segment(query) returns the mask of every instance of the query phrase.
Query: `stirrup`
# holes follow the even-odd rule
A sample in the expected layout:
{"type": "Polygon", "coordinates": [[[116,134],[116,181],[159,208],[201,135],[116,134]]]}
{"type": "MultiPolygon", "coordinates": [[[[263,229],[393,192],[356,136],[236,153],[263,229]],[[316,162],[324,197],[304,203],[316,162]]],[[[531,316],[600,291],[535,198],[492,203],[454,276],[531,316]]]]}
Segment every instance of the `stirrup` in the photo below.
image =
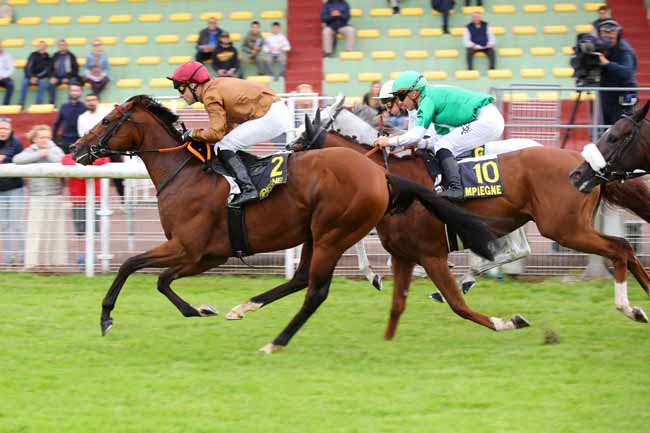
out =
{"type": "Polygon", "coordinates": [[[258,194],[254,187],[246,192],[242,192],[234,197],[232,201],[227,205],[230,207],[240,207],[244,203],[250,201],[257,198],[258,194]]]}

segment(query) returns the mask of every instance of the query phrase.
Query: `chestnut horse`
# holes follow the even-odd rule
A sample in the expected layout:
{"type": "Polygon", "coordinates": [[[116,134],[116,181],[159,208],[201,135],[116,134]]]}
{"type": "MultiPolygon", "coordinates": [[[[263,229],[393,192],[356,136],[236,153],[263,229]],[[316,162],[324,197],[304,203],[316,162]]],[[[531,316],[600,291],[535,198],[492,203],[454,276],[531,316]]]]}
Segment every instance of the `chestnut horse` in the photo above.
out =
{"type": "MultiPolygon", "coordinates": [[[[460,208],[450,204],[424,188],[399,176],[387,175],[385,170],[356,152],[346,149],[327,149],[322,151],[291,155],[288,162],[288,183],[277,187],[266,200],[249,204],[246,208],[246,222],[249,244],[255,252],[267,252],[290,248],[303,243],[300,271],[309,287],[302,308],[275,340],[262,348],[263,352],[270,353],[287,345],[294,335],[327,297],[334,268],[343,252],[360,240],[389,212],[401,212],[418,199],[427,210],[455,228],[477,253],[486,257],[493,256],[489,245],[496,238],[485,224],[460,208]]],[[[224,263],[233,254],[228,234],[226,203],[230,188],[225,178],[203,171],[204,165],[188,153],[172,150],[183,149],[178,131],[173,126],[178,118],[159,103],[144,95],[139,95],[118,106],[87,134],[76,142],[72,149],[75,161],[87,165],[99,157],[115,153],[140,155],[157,190],[160,219],[167,241],[151,250],[127,259],[121,266],[103,302],[100,324],[103,335],[114,325],[111,314],[119,294],[128,276],[137,270],[150,267],[167,268],[160,274],[157,287],[185,317],[213,315],[217,312],[208,305],[194,307],[179,297],[169,286],[177,278],[198,274],[224,263]]]]}
{"type": "MultiPolygon", "coordinates": [[[[497,156],[505,192],[504,196],[466,201],[461,205],[473,213],[487,217],[493,230],[501,235],[511,232],[529,221],[535,221],[542,235],[575,250],[607,257],[614,262],[617,274],[625,281],[626,265],[646,292],[650,286],[650,277],[643,268],[626,239],[601,234],[593,226],[594,215],[601,200],[629,209],[650,223],[650,192],[645,184],[638,179],[621,184],[610,184],[589,194],[579,194],[566,179],[572,168],[583,160],[577,152],[548,147],[531,147],[497,156]]],[[[460,296],[449,299],[448,293],[457,293],[456,282],[447,267],[447,244],[442,224],[437,223],[418,206],[413,206],[403,214],[384,217],[377,227],[382,244],[392,256],[392,269],[394,277],[393,300],[385,338],[390,339],[394,336],[399,319],[405,308],[412,270],[416,263],[422,265],[433,282],[445,297],[454,311],[463,317],[476,321],[460,296]]],[[[345,147],[366,155],[371,148],[359,143],[355,139],[332,132],[327,133],[317,125],[309,125],[292,147],[297,151],[315,148],[345,147]]],[[[402,175],[432,190],[433,184],[420,156],[392,157],[388,159],[390,172],[402,175]]],[[[258,296],[235,308],[235,314],[240,315],[260,302],[267,304],[286,294],[284,285],[258,296]]],[[[628,317],[639,322],[648,322],[645,312],[636,306],[620,310],[628,317]]],[[[382,154],[375,153],[368,157],[378,165],[385,165],[382,154]]],[[[620,300],[617,291],[616,307],[628,300],[620,300]]]]}

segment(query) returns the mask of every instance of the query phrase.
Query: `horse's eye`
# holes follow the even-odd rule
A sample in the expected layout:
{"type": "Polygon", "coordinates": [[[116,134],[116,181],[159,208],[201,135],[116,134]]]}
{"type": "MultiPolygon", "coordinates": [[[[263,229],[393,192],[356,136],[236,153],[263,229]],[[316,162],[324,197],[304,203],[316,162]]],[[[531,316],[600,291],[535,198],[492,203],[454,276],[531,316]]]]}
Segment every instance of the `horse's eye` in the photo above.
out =
{"type": "Polygon", "coordinates": [[[111,123],[110,122],[108,119],[104,118],[101,122],[103,126],[107,126],[111,123]]]}

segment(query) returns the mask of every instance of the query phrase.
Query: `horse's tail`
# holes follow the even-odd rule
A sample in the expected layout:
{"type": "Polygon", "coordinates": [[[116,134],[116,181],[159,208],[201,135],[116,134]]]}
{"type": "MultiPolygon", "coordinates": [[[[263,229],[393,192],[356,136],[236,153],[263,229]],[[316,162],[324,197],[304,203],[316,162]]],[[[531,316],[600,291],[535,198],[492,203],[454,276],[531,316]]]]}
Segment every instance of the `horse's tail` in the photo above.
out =
{"type": "Polygon", "coordinates": [[[439,197],[433,192],[426,188],[403,177],[394,175],[386,175],[390,188],[390,201],[387,213],[403,213],[416,199],[431,213],[439,219],[460,236],[464,244],[475,253],[491,261],[494,260],[494,242],[497,238],[485,222],[481,221],[478,217],[453,204],[447,200],[439,197]]]}
{"type": "Polygon", "coordinates": [[[625,183],[613,182],[607,184],[601,185],[602,197],[607,202],[622,207],[631,211],[637,215],[645,221],[650,223],[650,190],[644,180],[640,178],[636,178],[623,182],[625,183]]]}

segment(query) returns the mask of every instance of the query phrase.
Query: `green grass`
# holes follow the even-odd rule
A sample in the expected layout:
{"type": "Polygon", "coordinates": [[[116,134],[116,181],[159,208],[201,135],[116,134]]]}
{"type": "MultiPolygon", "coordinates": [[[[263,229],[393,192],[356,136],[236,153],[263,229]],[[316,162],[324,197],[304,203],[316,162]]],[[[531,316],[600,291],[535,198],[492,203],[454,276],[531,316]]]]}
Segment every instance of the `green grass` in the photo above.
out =
{"type": "MultiPolygon", "coordinates": [[[[105,338],[99,336],[100,303],[112,277],[1,275],[0,284],[0,432],[164,433],[169,432],[358,433],[379,432],[526,432],[648,432],[649,325],[633,323],[613,307],[613,281],[568,284],[554,278],[541,283],[499,282],[483,279],[467,299],[474,308],[489,315],[508,317],[517,312],[525,315],[534,327],[498,334],[458,318],[446,307],[425,299],[432,285],[422,280],[415,283],[396,340],[386,343],[382,338],[390,301],[390,288],[379,294],[365,282],[336,279],[327,301],[285,350],[267,357],[256,350],[273,339],[299,308],[303,294],[292,296],[236,322],[225,321],[222,317],[184,319],[155,288],[156,276],[138,275],[127,282],[113,314],[115,326],[105,338]],[[544,331],[551,329],[560,336],[560,344],[543,345],[544,331]]],[[[173,287],[191,303],[212,303],[224,314],[230,308],[282,280],[200,277],[177,281],[173,287]]],[[[650,310],[649,302],[637,285],[630,285],[631,302],[650,310]]]]}

